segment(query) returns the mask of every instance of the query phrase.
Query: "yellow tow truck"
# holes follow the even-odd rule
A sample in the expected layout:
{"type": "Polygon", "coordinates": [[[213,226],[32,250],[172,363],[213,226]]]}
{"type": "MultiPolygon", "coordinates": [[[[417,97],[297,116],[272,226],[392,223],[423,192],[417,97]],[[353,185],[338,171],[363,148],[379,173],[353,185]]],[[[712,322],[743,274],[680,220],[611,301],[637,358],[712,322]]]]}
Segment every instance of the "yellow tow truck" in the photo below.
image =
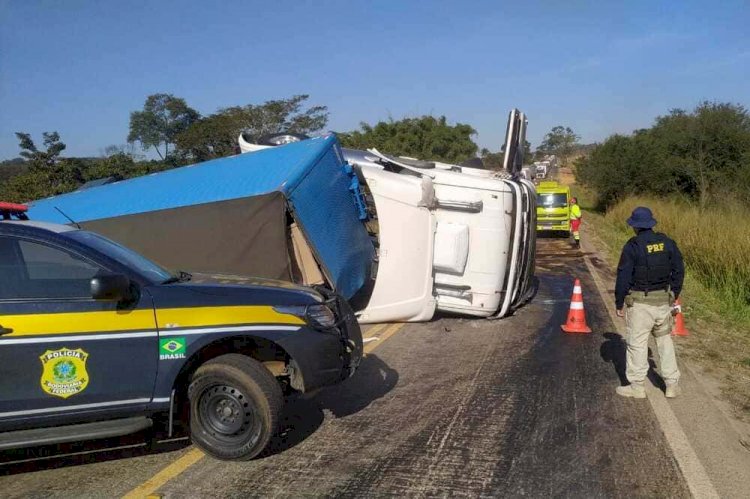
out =
{"type": "Polygon", "coordinates": [[[544,181],[539,184],[537,188],[537,231],[556,233],[564,233],[567,238],[570,232],[570,212],[569,203],[571,195],[569,186],[559,185],[556,181],[544,181]]]}

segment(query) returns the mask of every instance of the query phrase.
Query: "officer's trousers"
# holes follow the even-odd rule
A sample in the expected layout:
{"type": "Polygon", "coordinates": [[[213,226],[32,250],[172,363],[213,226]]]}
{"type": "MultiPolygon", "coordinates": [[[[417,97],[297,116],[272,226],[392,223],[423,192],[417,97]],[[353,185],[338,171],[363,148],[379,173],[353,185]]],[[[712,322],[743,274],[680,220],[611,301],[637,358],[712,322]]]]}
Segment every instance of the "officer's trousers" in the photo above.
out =
{"type": "Polygon", "coordinates": [[[627,344],[626,363],[626,375],[629,382],[636,385],[643,385],[649,368],[648,357],[648,345],[649,337],[654,334],[660,360],[660,374],[667,384],[677,383],[681,374],[678,369],[673,341],[670,335],[673,324],[671,308],[668,304],[658,305],[636,302],[626,308],[626,340],[627,344]]]}

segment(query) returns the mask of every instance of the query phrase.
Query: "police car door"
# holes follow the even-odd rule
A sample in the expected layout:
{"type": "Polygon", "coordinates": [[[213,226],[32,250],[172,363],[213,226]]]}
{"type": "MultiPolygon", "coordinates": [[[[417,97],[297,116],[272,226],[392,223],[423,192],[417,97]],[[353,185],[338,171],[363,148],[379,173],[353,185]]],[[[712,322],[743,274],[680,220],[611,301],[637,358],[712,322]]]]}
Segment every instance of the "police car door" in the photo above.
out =
{"type": "Polygon", "coordinates": [[[158,350],[153,308],[148,297],[141,297],[139,303],[125,307],[115,302],[94,300],[91,296],[90,281],[95,274],[108,271],[95,262],[62,247],[40,240],[14,235],[0,235],[0,427],[5,428],[49,422],[56,425],[90,418],[92,412],[105,418],[131,414],[150,402],[156,373],[158,350]]]}

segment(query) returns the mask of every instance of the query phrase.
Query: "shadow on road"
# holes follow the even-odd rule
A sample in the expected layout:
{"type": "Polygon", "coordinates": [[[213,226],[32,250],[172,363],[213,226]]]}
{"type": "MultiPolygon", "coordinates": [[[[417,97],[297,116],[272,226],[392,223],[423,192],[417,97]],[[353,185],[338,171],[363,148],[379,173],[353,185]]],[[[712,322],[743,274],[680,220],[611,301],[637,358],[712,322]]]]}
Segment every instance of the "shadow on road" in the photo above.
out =
{"type": "Polygon", "coordinates": [[[656,362],[655,362],[651,348],[649,348],[648,352],[649,370],[647,376],[651,383],[658,388],[663,392],[666,390],[666,384],[662,377],[658,374],[656,362]]]}
{"type": "Polygon", "coordinates": [[[297,445],[306,439],[318,429],[325,419],[325,411],[329,411],[335,418],[343,418],[360,412],[392,390],[398,382],[399,375],[376,355],[369,354],[363,360],[354,377],[339,385],[327,388],[311,397],[298,396],[289,399],[283,413],[280,428],[260,457],[267,457],[284,451],[297,445]]]}
{"type": "Polygon", "coordinates": [[[606,362],[611,362],[617,374],[622,386],[629,385],[626,375],[626,351],[627,347],[625,342],[621,335],[617,333],[609,332],[604,334],[605,339],[600,348],[600,354],[602,359],[606,362]]]}

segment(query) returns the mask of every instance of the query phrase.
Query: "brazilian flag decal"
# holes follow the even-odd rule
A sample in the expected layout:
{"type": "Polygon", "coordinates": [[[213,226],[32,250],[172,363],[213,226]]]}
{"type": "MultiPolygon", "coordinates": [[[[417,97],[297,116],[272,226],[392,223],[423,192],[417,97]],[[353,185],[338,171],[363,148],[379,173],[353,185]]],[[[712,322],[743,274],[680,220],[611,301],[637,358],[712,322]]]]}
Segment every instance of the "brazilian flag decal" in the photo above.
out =
{"type": "Polygon", "coordinates": [[[163,338],[159,340],[159,356],[160,360],[183,359],[186,357],[186,343],[184,337],[173,337],[171,338],[163,338]]]}

